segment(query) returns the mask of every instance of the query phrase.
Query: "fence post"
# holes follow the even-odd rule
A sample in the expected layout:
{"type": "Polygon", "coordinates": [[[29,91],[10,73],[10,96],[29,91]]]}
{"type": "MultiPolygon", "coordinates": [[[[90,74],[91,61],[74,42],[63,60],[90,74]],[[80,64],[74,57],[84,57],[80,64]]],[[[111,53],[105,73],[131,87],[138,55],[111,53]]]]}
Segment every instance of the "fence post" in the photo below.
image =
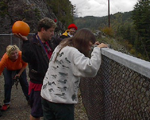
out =
{"type": "Polygon", "coordinates": [[[11,42],[10,44],[12,45],[12,34],[10,32],[10,36],[11,42]]]}

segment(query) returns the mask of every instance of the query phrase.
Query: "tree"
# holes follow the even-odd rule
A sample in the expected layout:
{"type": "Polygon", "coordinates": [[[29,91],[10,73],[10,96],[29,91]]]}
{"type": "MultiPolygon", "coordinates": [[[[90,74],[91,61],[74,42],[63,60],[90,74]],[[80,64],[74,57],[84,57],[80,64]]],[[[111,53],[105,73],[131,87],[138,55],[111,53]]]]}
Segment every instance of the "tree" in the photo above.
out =
{"type": "Polygon", "coordinates": [[[135,27],[135,28],[138,33],[138,41],[140,41],[135,43],[140,43],[137,50],[142,53],[145,54],[145,55],[149,61],[150,59],[150,1],[148,0],[146,1],[139,1],[135,6],[133,12],[132,17],[135,27]]]}
{"type": "Polygon", "coordinates": [[[69,0],[62,0],[64,1],[60,0],[47,0],[47,3],[51,8],[57,17],[59,21],[60,21],[67,27],[69,24],[73,22],[74,7],[73,6],[69,0]]]}

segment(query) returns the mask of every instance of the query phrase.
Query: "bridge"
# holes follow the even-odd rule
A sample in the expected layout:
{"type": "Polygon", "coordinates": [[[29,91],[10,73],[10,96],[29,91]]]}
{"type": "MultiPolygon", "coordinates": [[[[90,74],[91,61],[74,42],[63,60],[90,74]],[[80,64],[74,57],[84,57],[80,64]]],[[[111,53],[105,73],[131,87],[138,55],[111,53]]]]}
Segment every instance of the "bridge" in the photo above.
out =
{"type": "MultiPolygon", "coordinates": [[[[96,77],[92,78],[82,78],[80,85],[80,89],[83,103],[89,120],[149,120],[150,118],[150,62],[119,52],[112,49],[107,48],[103,48],[102,51],[102,63],[96,77]]],[[[10,44],[15,44],[21,47],[22,41],[18,40],[18,38],[16,38],[11,34],[1,34],[0,37],[1,42],[0,43],[0,47],[1,49],[0,54],[0,58],[4,53],[7,45],[10,44]]],[[[30,37],[33,35],[31,34],[28,36],[30,37]]]]}

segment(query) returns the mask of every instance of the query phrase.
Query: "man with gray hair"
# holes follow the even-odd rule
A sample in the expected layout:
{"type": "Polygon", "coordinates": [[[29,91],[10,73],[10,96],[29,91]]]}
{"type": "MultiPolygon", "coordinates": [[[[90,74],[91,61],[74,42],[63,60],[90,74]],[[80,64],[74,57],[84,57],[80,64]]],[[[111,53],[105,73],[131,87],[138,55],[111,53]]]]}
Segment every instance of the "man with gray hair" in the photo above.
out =
{"type": "Polygon", "coordinates": [[[15,36],[16,36],[23,40],[22,53],[22,59],[29,64],[29,75],[30,79],[29,88],[29,94],[31,110],[30,120],[40,120],[40,116],[41,118],[43,115],[40,93],[44,77],[48,67],[49,60],[51,56],[54,49],[54,47],[51,41],[50,41],[53,35],[54,35],[54,31],[56,27],[56,23],[53,20],[46,17],[39,21],[37,29],[38,31],[33,37],[31,40],[27,40],[29,39],[25,36],[20,35],[22,34],[15,34],[15,36]]]}

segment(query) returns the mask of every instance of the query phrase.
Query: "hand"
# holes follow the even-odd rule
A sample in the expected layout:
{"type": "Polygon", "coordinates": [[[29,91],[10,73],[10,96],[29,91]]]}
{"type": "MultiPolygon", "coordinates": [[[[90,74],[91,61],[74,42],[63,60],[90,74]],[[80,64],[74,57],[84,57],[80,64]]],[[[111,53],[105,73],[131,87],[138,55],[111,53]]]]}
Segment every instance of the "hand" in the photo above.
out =
{"type": "Polygon", "coordinates": [[[19,33],[14,33],[14,37],[15,36],[19,38],[24,41],[28,40],[29,39],[25,36],[23,36],[19,33]]]}
{"type": "Polygon", "coordinates": [[[12,79],[15,79],[20,78],[20,74],[16,74],[14,78],[12,79]]]}
{"type": "Polygon", "coordinates": [[[94,45],[99,45],[100,44],[99,41],[96,41],[94,45]]]}
{"type": "Polygon", "coordinates": [[[102,43],[100,44],[96,47],[103,48],[107,48],[109,46],[106,44],[102,43]]]}

